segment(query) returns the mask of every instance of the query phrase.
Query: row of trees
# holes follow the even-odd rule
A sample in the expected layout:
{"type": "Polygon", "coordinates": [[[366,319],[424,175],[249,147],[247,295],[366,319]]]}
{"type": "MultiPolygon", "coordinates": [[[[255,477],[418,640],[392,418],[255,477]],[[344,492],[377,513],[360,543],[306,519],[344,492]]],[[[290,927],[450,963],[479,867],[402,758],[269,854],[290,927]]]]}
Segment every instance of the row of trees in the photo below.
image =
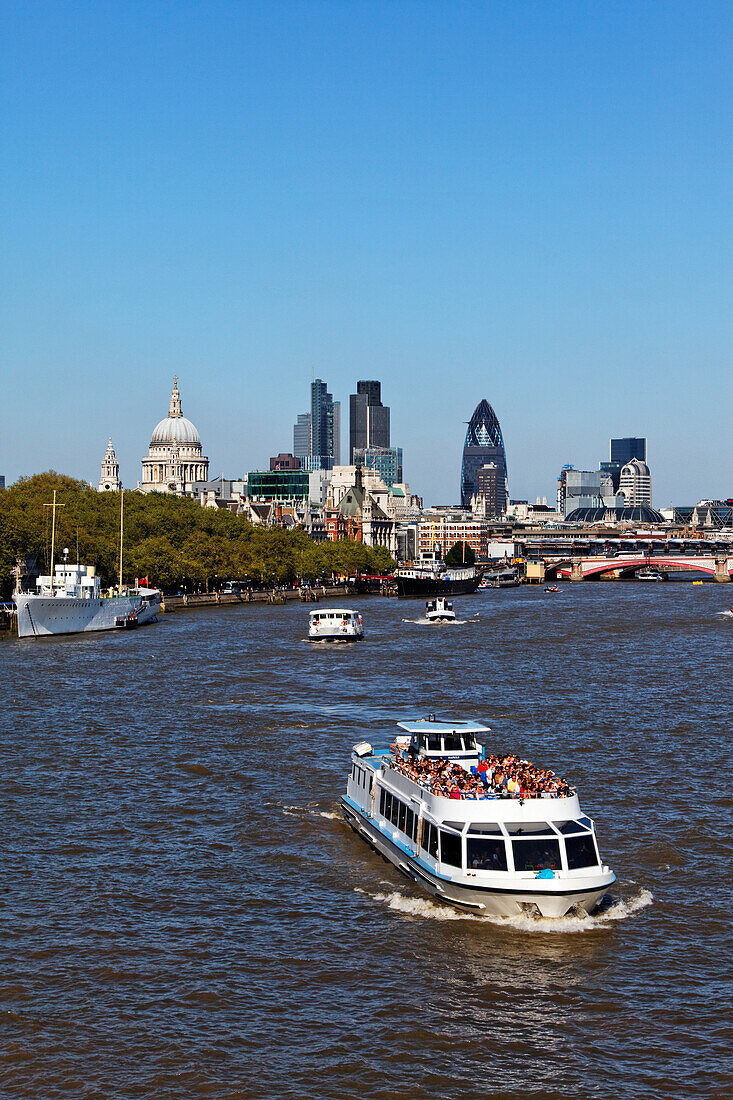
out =
{"type": "MultiPolygon", "coordinates": [[[[197,502],[167,495],[130,492],[124,498],[124,580],[147,576],[151,583],[166,589],[202,585],[208,588],[218,580],[249,578],[255,586],[319,580],[358,572],[387,573],[396,567],[385,548],[372,548],[346,540],[316,543],[302,531],[287,532],[281,529],[256,526],[230,512],[201,507],[197,502]]],[[[118,576],[120,495],[115,493],[98,493],[83,482],[52,472],[19,479],[13,486],[0,492],[0,590],[6,599],[12,588],[11,572],[17,558],[33,552],[46,573],[50,565],[51,521],[49,504],[56,489],[58,502],[55,557],[58,563],[63,548],[68,546],[70,560],[78,560],[95,564],[104,584],[115,584],[118,576]]]]}

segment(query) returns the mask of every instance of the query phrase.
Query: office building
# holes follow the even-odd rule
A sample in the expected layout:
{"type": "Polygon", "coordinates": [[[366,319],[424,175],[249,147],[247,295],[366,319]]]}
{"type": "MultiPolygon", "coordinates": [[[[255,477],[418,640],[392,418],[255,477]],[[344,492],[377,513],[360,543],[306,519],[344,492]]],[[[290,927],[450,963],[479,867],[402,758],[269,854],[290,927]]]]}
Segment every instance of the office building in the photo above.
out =
{"type": "Polygon", "coordinates": [[[462,507],[470,508],[472,499],[478,493],[478,474],[480,469],[493,462],[497,468],[497,480],[496,499],[497,515],[505,512],[508,499],[507,465],[503,438],[498,419],[491,405],[484,399],[479,402],[468,424],[463,451],[460,492],[462,507]]]}
{"type": "Polygon", "coordinates": [[[613,508],[623,504],[623,499],[616,494],[610,476],[598,471],[577,470],[571,465],[567,465],[562,468],[558,478],[557,499],[557,510],[565,519],[578,508],[613,508]]]}
{"type": "Polygon", "coordinates": [[[637,458],[634,458],[624,464],[620,473],[619,491],[623,498],[626,506],[647,505],[651,506],[652,502],[651,478],[648,465],[637,458]]]}
{"type": "Polygon", "coordinates": [[[354,464],[354,451],[372,448],[390,448],[390,408],[381,403],[381,382],[374,380],[362,380],[357,383],[357,393],[350,395],[350,418],[349,433],[350,463],[354,464]]]}
{"type": "Polygon", "coordinates": [[[600,463],[600,472],[610,477],[613,483],[614,492],[618,492],[620,487],[620,475],[622,467],[634,458],[646,463],[646,438],[624,437],[610,440],[610,461],[600,463]]]}
{"type": "Polygon", "coordinates": [[[372,447],[354,448],[353,455],[353,465],[375,471],[390,488],[396,483],[403,483],[403,467],[402,448],[370,446],[372,447]]]}
{"type": "Polygon", "coordinates": [[[261,471],[249,472],[247,479],[247,491],[251,500],[261,502],[286,502],[307,501],[309,497],[309,474],[302,470],[281,470],[277,471],[261,471]]]}
{"type": "Polygon", "coordinates": [[[491,462],[481,466],[476,475],[476,491],[477,497],[483,499],[484,512],[485,516],[500,516],[506,509],[507,504],[504,479],[502,479],[500,469],[496,462],[491,462]]]}
{"type": "Polygon", "coordinates": [[[299,458],[305,458],[310,456],[311,452],[311,417],[310,413],[303,413],[298,415],[297,420],[293,429],[293,455],[299,458]]]}
{"type": "Polygon", "coordinates": [[[286,453],[281,453],[276,456],[270,458],[270,471],[295,470],[301,469],[301,462],[300,458],[292,454],[286,453]]]}

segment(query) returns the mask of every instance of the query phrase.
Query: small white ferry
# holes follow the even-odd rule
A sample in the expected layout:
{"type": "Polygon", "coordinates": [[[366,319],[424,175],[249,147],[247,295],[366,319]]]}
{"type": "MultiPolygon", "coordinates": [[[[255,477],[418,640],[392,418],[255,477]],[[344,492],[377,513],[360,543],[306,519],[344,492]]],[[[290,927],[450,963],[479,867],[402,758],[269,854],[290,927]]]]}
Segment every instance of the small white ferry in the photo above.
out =
{"type": "Polygon", "coordinates": [[[343,642],[351,642],[363,639],[364,634],[362,617],[360,613],[349,609],[327,608],[310,611],[308,636],[310,641],[343,642]]]}
{"type": "Polygon", "coordinates": [[[433,717],[398,724],[407,736],[397,736],[393,748],[375,751],[367,741],[353,746],[351,772],[341,806],[350,827],[409,878],[442,901],[487,915],[510,916],[523,912],[538,912],[544,917],[560,918],[576,907],[591,912],[615,880],[615,874],[600,859],[593,822],[582,813],[577,795],[567,783],[519,758],[488,755],[482,742],[491,732],[487,726],[465,721],[439,721],[433,717]],[[520,782],[530,785],[531,793],[521,794],[520,782]]]}
{"type": "Polygon", "coordinates": [[[453,603],[444,597],[438,597],[426,603],[426,618],[431,622],[454,621],[456,617],[454,609],[453,603]]]}

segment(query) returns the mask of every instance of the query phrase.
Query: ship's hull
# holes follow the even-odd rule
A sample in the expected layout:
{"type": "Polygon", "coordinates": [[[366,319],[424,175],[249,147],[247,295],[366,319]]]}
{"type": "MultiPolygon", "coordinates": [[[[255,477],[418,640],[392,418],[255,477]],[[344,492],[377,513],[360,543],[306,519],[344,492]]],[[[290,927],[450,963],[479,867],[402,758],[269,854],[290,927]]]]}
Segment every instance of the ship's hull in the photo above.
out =
{"type": "Polygon", "coordinates": [[[143,597],[139,595],[106,598],[48,597],[40,595],[19,593],[13,596],[17,609],[18,637],[32,637],[69,634],[116,629],[135,621],[138,625],[155,620],[160,601],[158,594],[143,597]]]}
{"type": "Polygon", "coordinates": [[[396,578],[399,598],[410,598],[417,597],[428,598],[438,596],[452,596],[475,593],[479,584],[479,576],[466,578],[454,579],[447,577],[403,577],[398,574],[396,578]]]}
{"type": "Polygon", "coordinates": [[[363,633],[347,632],[338,632],[335,631],[328,633],[309,634],[310,642],[354,642],[363,640],[363,633]]]}
{"type": "Polygon", "coordinates": [[[568,889],[566,883],[553,889],[548,882],[542,889],[519,886],[517,879],[510,888],[466,885],[438,875],[421,860],[382,832],[352,801],[342,798],[341,807],[345,818],[352,829],[407,877],[437,899],[459,907],[489,916],[512,917],[534,908],[544,917],[560,918],[578,906],[590,913],[615,881],[613,871],[583,877],[574,888],[568,889]]]}

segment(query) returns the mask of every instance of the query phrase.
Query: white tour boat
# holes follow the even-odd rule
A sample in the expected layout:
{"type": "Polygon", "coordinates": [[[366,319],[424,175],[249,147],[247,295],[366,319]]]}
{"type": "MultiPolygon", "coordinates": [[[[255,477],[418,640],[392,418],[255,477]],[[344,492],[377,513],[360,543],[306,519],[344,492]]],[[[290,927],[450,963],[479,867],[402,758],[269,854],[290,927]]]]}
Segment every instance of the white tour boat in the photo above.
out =
{"type": "Polygon", "coordinates": [[[310,641],[350,642],[361,640],[364,636],[362,615],[357,612],[349,609],[327,608],[309,612],[309,625],[308,636],[310,641]]]}
{"type": "MultiPolygon", "coordinates": [[[[456,795],[456,791],[482,788],[477,779],[489,757],[482,742],[491,732],[487,726],[464,721],[438,721],[432,715],[427,719],[397,724],[408,736],[398,736],[392,750],[374,750],[367,741],[354,746],[346,794],[341,798],[342,810],[351,828],[409,878],[442,901],[487,915],[510,916],[523,912],[538,912],[544,917],[561,917],[577,906],[590,913],[616,879],[599,855],[593,822],[582,813],[576,792],[559,780],[563,796],[517,797],[502,788],[500,797],[493,790],[493,778],[487,781],[484,797],[456,795]],[[454,777],[439,779],[441,794],[434,793],[435,782],[427,771],[454,777]],[[446,796],[444,783],[449,783],[454,794],[446,796]]],[[[519,768],[529,763],[512,756],[519,768]]],[[[543,780],[546,790],[552,782],[543,780]]],[[[543,777],[554,773],[536,772],[543,777]]]]}
{"type": "Polygon", "coordinates": [[[426,603],[426,617],[430,622],[454,621],[456,617],[454,609],[453,603],[444,597],[438,597],[426,603]]]}

